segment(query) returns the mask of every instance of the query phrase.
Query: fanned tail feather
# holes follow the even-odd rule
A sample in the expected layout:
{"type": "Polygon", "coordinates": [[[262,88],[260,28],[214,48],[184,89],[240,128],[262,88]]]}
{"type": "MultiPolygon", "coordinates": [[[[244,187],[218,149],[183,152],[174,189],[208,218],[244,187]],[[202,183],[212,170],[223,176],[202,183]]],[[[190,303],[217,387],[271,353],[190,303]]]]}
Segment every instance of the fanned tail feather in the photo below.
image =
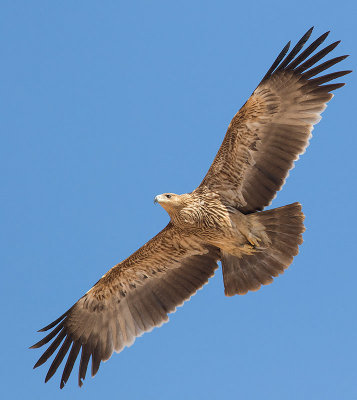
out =
{"type": "Polygon", "coordinates": [[[254,219],[260,224],[264,226],[264,231],[268,238],[268,244],[259,249],[253,255],[244,255],[239,258],[223,252],[222,257],[222,264],[225,292],[228,297],[237,294],[245,294],[249,291],[256,291],[263,285],[269,284],[291,264],[294,258],[298,253],[298,246],[303,242],[302,235],[305,229],[303,224],[304,216],[302,212],[300,203],[294,203],[286,206],[270,210],[249,215],[248,218],[254,219]]]}

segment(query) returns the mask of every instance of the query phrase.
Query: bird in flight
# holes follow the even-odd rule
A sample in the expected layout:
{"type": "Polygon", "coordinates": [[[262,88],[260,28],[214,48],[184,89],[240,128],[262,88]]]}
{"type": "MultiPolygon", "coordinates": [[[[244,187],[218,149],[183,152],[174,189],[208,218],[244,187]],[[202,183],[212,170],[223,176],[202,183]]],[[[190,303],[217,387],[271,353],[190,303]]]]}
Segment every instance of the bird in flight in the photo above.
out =
{"type": "Polygon", "coordinates": [[[133,254],[112,268],[82,297],[65,313],[39,332],[50,331],[46,336],[30,348],[38,348],[53,340],[33,368],[42,365],[56,352],[45,379],[45,383],[52,377],[67,355],[60,383],[61,389],[66,384],[80,351],[78,383],[81,387],[91,358],[91,376],[96,374],[102,361],[108,360],[114,351],[118,352],[133,344],[135,338],[168,321],[168,314],[173,312],[201,288],[213,274],[221,260],[225,292],[227,296],[255,291],[263,285],[269,284],[290,265],[302,241],[304,215],[299,202],[264,212],[284,183],[289,171],[308,145],[313,127],[320,120],[320,116],[333,96],[331,92],[345,84],[330,82],[352,71],[341,71],[324,74],[326,70],[345,59],[346,55],[320,62],[340,43],[336,42],[320,49],[329,32],[325,33],[303,49],[312,32],[311,27],[289,53],[290,42],[285,46],[248,100],[232,119],[220,148],[203,181],[193,192],[184,194],[164,193],[154,198],[167,212],[171,220],[164,229],[133,254]]]}

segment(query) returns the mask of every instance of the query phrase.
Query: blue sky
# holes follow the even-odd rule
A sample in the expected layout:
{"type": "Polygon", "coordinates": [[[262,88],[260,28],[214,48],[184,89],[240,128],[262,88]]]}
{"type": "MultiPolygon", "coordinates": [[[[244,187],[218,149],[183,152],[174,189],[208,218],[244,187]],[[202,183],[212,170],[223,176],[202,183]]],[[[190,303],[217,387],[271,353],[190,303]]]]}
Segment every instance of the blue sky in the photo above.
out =
{"type": "Polygon", "coordinates": [[[95,379],[87,378],[83,388],[79,390],[74,373],[63,391],[59,391],[59,374],[44,385],[45,367],[31,370],[41,353],[27,348],[43,336],[35,331],[62,314],[110,268],[155,235],[169,220],[164,210],[153,205],[154,195],[165,192],[185,193],[194,189],[203,178],[224,136],[229,121],[255,87],[285,43],[298,40],[310,26],[315,25],[314,37],[331,29],[329,41],[343,40],[333,55],[352,54],[340,68],[355,69],[356,7],[352,1],[341,1],[332,6],[323,1],[305,2],[171,1],[97,1],[29,2],[12,0],[0,2],[1,83],[1,232],[0,251],[2,274],[0,289],[2,303],[1,360],[2,397],[9,399],[83,398],[164,399],[233,398],[252,399],[357,399],[356,246],[356,190],[355,73],[344,78],[348,84],[337,92],[314,131],[314,138],[272,206],[276,207],[297,201],[303,204],[307,229],[301,251],[288,271],[271,285],[246,296],[225,297],[220,269],[206,287],[175,313],[168,324],[138,339],[135,345],[103,364],[95,379]]]}

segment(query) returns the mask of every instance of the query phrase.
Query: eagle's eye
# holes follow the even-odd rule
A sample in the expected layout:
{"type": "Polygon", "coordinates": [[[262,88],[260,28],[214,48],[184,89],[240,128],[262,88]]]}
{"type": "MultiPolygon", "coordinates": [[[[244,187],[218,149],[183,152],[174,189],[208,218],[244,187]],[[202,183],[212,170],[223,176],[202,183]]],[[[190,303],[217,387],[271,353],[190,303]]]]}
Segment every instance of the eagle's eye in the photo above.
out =
{"type": "Polygon", "coordinates": [[[170,199],[172,196],[170,194],[166,194],[166,198],[170,199]]]}

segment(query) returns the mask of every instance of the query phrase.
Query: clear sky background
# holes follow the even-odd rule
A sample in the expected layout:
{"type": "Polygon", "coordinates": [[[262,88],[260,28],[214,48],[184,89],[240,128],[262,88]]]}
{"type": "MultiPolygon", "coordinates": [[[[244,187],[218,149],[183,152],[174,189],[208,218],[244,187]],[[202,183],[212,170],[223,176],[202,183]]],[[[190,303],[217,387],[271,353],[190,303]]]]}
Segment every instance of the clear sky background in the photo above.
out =
{"type": "Polygon", "coordinates": [[[169,219],[163,208],[153,206],[154,195],[165,192],[185,193],[194,189],[202,180],[223,138],[231,118],[248,97],[283,46],[291,38],[295,43],[310,26],[315,25],[314,38],[331,29],[327,43],[341,39],[342,43],[332,55],[352,54],[339,68],[356,69],[356,8],[354,1],[247,2],[233,1],[26,1],[0,1],[1,91],[0,105],[1,229],[1,332],[1,397],[5,399],[187,399],[357,399],[356,246],[356,73],[343,78],[348,84],[337,92],[314,132],[310,147],[298,163],[272,207],[299,201],[303,204],[307,229],[299,255],[285,274],[256,293],[226,299],[220,270],[198,294],[171,316],[169,323],[138,339],[133,346],[102,365],[95,379],[87,378],[82,389],[77,388],[77,367],[64,390],[59,390],[60,373],[45,385],[46,367],[31,370],[42,351],[27,348],[44,336],[35,331],[61,315],[113,265],[125,258],[164,227],[169,219]]]}

